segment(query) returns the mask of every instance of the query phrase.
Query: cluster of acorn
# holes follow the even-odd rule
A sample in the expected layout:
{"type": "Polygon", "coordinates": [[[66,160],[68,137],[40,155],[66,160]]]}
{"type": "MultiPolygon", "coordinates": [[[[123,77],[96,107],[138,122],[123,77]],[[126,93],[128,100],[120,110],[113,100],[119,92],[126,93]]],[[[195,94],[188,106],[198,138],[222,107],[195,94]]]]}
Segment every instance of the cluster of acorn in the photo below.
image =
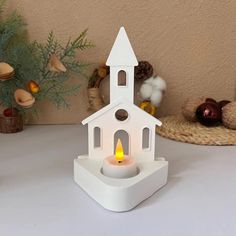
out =
{"type": "Polygon", "coordinates": [[[197,121],[203,125],[208,127],[215,126],[222,124],[226,127],[232,129],[236,129],[236,101],[232,102],[227,100],[223,100],[218,102],[211,98],[198,97],[194,98],[190,98],[183,104],[182,109],[182,113],[185,118],[189,121],[195,122],[197,121]]]}

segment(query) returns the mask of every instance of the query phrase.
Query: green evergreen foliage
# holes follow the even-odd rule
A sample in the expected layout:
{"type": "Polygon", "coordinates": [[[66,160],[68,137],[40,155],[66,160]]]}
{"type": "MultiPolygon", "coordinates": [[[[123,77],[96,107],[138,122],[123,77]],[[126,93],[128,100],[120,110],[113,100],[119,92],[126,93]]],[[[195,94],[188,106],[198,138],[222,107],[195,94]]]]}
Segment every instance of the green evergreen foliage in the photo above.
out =
{"type": "MultiPolygon", "coordinates": [[[[16,12],[14,12],[5,18],[0,20],[0,62],[5,62],[11,65],[15,71],[14,77],[12,79],[5,81],[0,81],[0,105],[6,108],[9,107],[15,107],[23,113],[27,112],[31,112],[35,110],[35,105],[31,108],[23,108],[16,103],[14,97],[14,92],[18,87],[28,91],[28,83],[32,80],[38,84],[40,89],[39,92],[31,94],[35,97],[36,102],[47,99],[54,103],[58,108],[65,107],[69,107],[66,97],[77,94],[79,87],[79,81],[75,84],[68,83],[68,81],[73,73],[74,74],[86,76],[85,70],[89,64],[76,60],[76,54],[78,50],[83,50],[93,47],[92,43],[87,38],[87,30],[83,31],[75,40],[68,40],[67,44],[64,46],[57,40],[52,32],[49,33],[46,44],[36,42],[30,43],[27,37],[26,24],[22,17],[16,12]],[[67,69],[66,72],[56,72],[50,71],[48,65],[51,55],[56,55],[57,57],[67,69]]],[[[0,17],[1,19],[5,4],[5,0],[0,0],[0,17]]]]}
{"type": "MultiPolygon", "coordinates": [[[[16,88],[19,87],[23,87],[22,82],[27,75],[27,70],[24,69],[28,66],[27,64],[28,60],[31,60],[31,48],[29,44],[26,39],[26,34],[25,23],[21,16],[15,12],[8,16],[6,20],[1,19],[0,24],[0,62],[6,62],[11,65],[15,70],[15,74],[14,79],[8,81],[0,82],[0,102],[3,106],[7,107],[11,107],[15,105],[14,99],[13,95],[16,88]],[[22,51],[24,52],[22,55],[22,51]]],[[[5,5],[5,1],[0,1],[0,13],[2,13],[5,5]]]]}
{"type": "Polygon", "coordinates": [[[69,40],[64,48],[55,38],[53,32],[50,32],[47,40],[46,45],[35,42],[35,46],[37,50],[37,55],[39,55],[39,77],[37,82],[40,86],[41,92],[35,95],[40,100],[47,98],[53,102],[58,108],[63,107],[68,107],[69,105],[64,97],[76,94],[80,86],[79,84],[71,85],[67,83],[67,82],[71,75],[73,73],[85,75],[84,71],[89,64],[79,61],[75,58],[77,50],[84,50],[92,47],[93,46],[91,42],[87,40],[86,36],[87,30],[85,30],[73,41],[69,40]],[[63,64],[66,67],[67,71],[63,73],[59,73],[50,71],[47,66],[49,62],[51,55],[56,55],[63,64]]]}

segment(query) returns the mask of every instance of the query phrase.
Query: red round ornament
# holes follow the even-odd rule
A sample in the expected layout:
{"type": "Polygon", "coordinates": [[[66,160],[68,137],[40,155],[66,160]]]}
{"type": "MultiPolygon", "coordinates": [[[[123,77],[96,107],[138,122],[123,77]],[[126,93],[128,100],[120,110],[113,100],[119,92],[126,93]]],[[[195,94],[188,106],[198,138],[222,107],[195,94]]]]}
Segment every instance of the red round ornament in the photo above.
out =
{"type": "Polygon", "coordinates": [[[15,108],[8,108],[3,111],[3,115],[7,117],[14,117],[18,115],[18,110],[15,108]]]}
{"type": "Polygon", "coordinates": [[[221,120],[221,110],[218,105],[217,103],[210,102],[206,102],[202,104],[197,108],[196,113],[197,120],[202,124],[206,126],[213,126],[220,122],[221,120]]]}

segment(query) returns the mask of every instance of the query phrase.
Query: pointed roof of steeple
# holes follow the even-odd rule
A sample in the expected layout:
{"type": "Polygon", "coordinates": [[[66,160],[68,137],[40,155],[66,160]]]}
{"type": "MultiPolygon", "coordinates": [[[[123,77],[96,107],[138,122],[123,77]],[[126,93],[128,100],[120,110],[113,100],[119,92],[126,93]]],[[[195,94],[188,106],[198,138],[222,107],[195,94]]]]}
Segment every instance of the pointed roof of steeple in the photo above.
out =
{"type": "Polygon", "coordinates": [[[106,62],[106,65],[111,66],[137,66],[138,64],[138,62],[133,50],[126,32],[124,27],[121,27],[114,43],[108,58],[106,62]]]}

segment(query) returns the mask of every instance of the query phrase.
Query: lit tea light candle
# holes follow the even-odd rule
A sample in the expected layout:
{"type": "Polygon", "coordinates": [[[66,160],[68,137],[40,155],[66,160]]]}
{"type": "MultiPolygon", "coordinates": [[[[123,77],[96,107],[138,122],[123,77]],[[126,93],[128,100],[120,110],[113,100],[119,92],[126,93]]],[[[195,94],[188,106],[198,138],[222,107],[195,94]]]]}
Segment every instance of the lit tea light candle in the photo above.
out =
{"type": "Polygon", "coordinates": [[[134,158],[130,156],[126,155],[124,155],[122,144],[120,139],[119,138],[117,143],[115,155],[110,156],[104,159],[102,169],[102,173],[106,176],[114,178],[129,178],[134,176],[138,174],[138,170],[136,162],[134,158]]]}

